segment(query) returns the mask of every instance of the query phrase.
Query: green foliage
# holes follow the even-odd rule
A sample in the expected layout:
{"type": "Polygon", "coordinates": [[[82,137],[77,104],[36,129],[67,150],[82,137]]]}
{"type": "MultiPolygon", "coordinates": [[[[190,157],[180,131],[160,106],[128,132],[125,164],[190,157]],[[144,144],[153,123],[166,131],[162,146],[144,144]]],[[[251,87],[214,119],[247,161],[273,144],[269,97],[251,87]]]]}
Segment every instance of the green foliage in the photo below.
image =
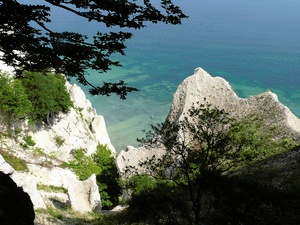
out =
{"type": "Polygon", "coordinates": [[[34,147],[36,148],[32,148],[33,154],[35,156],[45,156],[48,154],[45,153],[43,148],[34,147]]]}
{"type": "Polygon", "coordinates": [[[101,173],[101,171],[100,167],[96,164],[94,162],[90,156],[86,155],[86,150],[84,149],[75,149],[77,150],[73,150],[72,155],[73,153],[73,161],[72,159],[69,163],[69,166],[76,174],[79,178],[81,180],[85,180],[89,178],[93,173],[97,174],[101,173]]]}
{"type": "Polygon", "coordinates": [[[69,94],[65,87],[65,80],[63,76],[59,74],[47,73],[41,73],[24,71],[21,79],[22,83],[25,88],[28,95],[28,98],[32,104],[33,109],[30,114],[30,118],[34,121],[45,121],[49,124],[49,120],[52,115],[60,111],[67,112],[73,105],[69,94]]]}
{"type": "Polygon", "coordinates": [[[98,144],[96,152],[92,156],[93,160],[100,168],[101,172],[96,176],[99,189],[101,197],[102,204],[107,207],[111,207],[117,205],[119,200],[119,196],[121,195],[121,189],[120,180],[119,182],[120,177],[116,163],[110,149],[108,149],[106,145],[102,145],[98,144]]]}
{"type": "Polygon", "coordinates": [[[62,136],[55,135],[54,138],[55,143],[58,148],[62,146],[64,144],[65,140],[62,136]]]}
{"type": "Polygon", "coordinates": [[[131,176],[123,181],[123,185],[131,194],[132,195],[138,195],[144,192],[150,191],[153,189],[157,187],[157,183],[155,179],[152,177],[146,174],[143,173],[141,174],[131,176]]]}
{"type": "Polygon", "coordinates": [[[38,190],[43,190],[47,192],[63,193],[66,193],[64,194],[68,193],[68,190],[66,188],[50,185],[46,185],[38,184],[37,186],[38,190]]]}
{"type": "Polygon", "coordinates": [[[6,152],[7,151],[0,150],[0,153],[6,162],[12,166],[16,171],[28,171],[27,163],[26,161],[19,158],[11,154],[6,152]]]}
{"type": "Polygon", "coordinates": [[[104,145],[99,144],[95,153],[91,157],[86,155],[84,149],[73,150],[73,155],[74,159],[70,161],[68,166],[72,169],[81,180],[84,180],[88,178],[93,174],[96,174],[97,183],[101,197],[102,205],[105,207],[110,207],[116,205],[118,202],[118,198],[121,193],[121,186],[119,183],[119,175],[115,160],[110,150],[104,145]]]}
{"type": "Polygon", "coordinates": [[[25,142],[25,144],[20,144],[25,148],[26,148],[30,146],[32,147],[36,145],[36,143],[32,138],[32,136],[28,135],[29,136],[24,136],[23,139],[25,142]]]}
{"type": "Polygon", "coordinates": [[[60,210],[53,207],[48,207],[47,209],[47,213],[53,217],[57,219],[61,220],[63,219],[63,215],[61,211],[60,210]]]}
{"type": "MultiPolygon", "coordinates": [[[[243,164],[251,162],[252,164],[256,162],[287,151],[295,146],[295,142],[288,138],[277,138],[276,135],[281,131],[276,127],[271,127],[264,125],[264,121],[262,119],[255,117],[248,117],[236,122],[232,127],[229,134],[236,143],[240,143],[243,147],[241,152],[239,156],[241,160],[241,164],[243,164]]],[[[283,136],[287,134],[284,134],[280,136],[283,136]]]]}
{"type": "Polygon", "coordinates": [[[127,0],[109,2],[97,1],[71,1],[67,2],[61,1],[42,1],[38,3],[30,3],[18,0],[14,1],[4,1],[0,6],[1,13],[0,16],[1,36],[0,43],[0,51],[3,53],[2,60],[9,65],[13,66],[19,70],[37,71],[41,72],[51,68],[70,77],[75,77],[77,81],[85,85],[90,85],[92,89],[89,91],[93,94],[109,95],[114,92],[124,100],[128,92],[137,91],[136,88],[128,87],[124,81],[113,83],[106,82],[101,86],[94,86],[86,80],[85,75],[87,69],[92,69],[101,73],[106,72],[113,66],[120,66],[119,62],[111,59],[111,55],[118,54],[125,55],[124,51],[126,47],[125,42],[133,36],[129,29],[138,29],[146,27],[147,22],[179,25],[182,19],[187,17],[172,1],[164,0],[157,4],[157,2],[146,1],[142,2],[127,0]],[[51,7],[57,7],[68,13],[81,17],[88,22],[92,21],[98,23],[98,27],[107,28],[102,32],[98,31],[90,36],[78,33],[68,31],[57,31],[54,26],[48,27],[51,20],[51,7]],[[22,57],[14,52],[22,52],[22,57]],[[125,32],[123,28],[129,28],[125,32]]]}
{"type": "Polygon", "coordinates": [[[3,117],[3,121],[7,127],[10,134],[12,123],[15,119],[23,119],[28,118],[31,122],[40,121],[44,121],[50,124],[50,120],[58,111],[67,112],[73,105],[68,92],[65,87],[65,80],[63,76],[59,74],[29,72],[25,71],[22,75],[21,79],[15,79],[11,78],[6,74],[0,72],[0,112],[3,117]]]}
{"type": "Polygon", "coordinates": [[[19,119],[27,117],[32,110],[32,105],[28,98],[26,91],[19,80],[15,80],[11,78],[5,73],[0,73],[0,111],[2,116],[4,116],[4,122],[7,126],[10,134],[11,130],[12,123],[14,119],[19,119]]]}
{"type": "MultiPolygon", "coordinates": [[[[191,107],[180,122],[175,122],[167,121],[159,126],[152,126],[152,131],[148,132],[145,139],[141,140],[149,147],[166,146],[166,153],[161,157],[157,159],[155,155],[152,158],[140,163],[146,173],[158,181],[170,181],[175,184],[175,188],[186,194],[176,195],[184,201],[189,201],[194,219],[194,224],[202,223],[206,224],[204,219],[209,209],[205,208],[212,206],[211,199],[222,197],[222,193],[218,193],[217,186],[222,187],[223,183],[221,184],[216,183],[226,174],[235,171],[245,165],[254,163],[283,152],[287,151],[289,145],[287,140],[277,139],[278,129],[266,126],[261,119],[254,117],[245,118],[240,121],[229,117],[228,113],[224,111],[207,104],[197,104],[191,107]]],[[[139,188],[139,184],[137,183],[135,188],[139,188]]],[[[155,224],[169,224],[168,222],[164,223],[155,224]]],[[[246,202],[251,198],[243,200],[246,202]]]]}

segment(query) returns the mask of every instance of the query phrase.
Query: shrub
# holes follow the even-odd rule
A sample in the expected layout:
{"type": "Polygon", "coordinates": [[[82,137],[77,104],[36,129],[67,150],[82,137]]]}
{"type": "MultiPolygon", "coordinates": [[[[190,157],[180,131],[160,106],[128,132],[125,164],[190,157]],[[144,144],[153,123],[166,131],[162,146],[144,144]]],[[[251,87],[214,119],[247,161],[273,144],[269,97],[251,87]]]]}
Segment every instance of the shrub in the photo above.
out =
{"type": "Polygon", "coordinates": [[[105,207],[110,207],[116,205],[118,202],[118,198],[121,193],[121,186],[119,180],[119,173],[115,161],[115,159],[110,150],[104,145],[99,144],[95,153],[91,157],[86,155],[86,149],[78,149],[73,151],[73,157],[74,159],[70,161],[68,165],[64,164],[63,166],[67,166],[71,168],[82,181],[88,178],[93,174],[96,174],[99,190],[101,197],[102,205],[105,207]]]}
{"type": "Polygon", "coordinates": [[[98,144],[96,152],[92,156],[93,159],[96,164],[100,166],[101,173],[97,174],[97,180],[101,197],[101,199],[103,206],[110,207],[114,206],[114,205],[118,204],[119,198],[122,192],[122,190],[120,182],[120,177],[119,173],[114,156],[112,154],[110,149],[108,149],[106,145],[102,145],[98,144]]]}
{"type": "Polygon", "coordinates": [[[65,140],[62,136],[55,135],[54,138],[55,143],[58,148],[62,146],[64,144],[65,140]]]}
{"type": "Polygon", "coordinates": [[[22,83],[28,93],[28,97],[32,104],[33,108],[31,112],[30,116],[33,121],[42,121],[50,123],[49,118],[59,111],[66,112],[74,105],[70,98],[70,95],[65,86],[65,79],[62,75],[58,74],[48,73],[44,72],[44,73],[31,72],[25,71],[22,75],[22,83]]]}
{"type": "Polygon", "coordinates": [[[30,136],[27,136],[23,137],[23,141],[24,140],[26,145],[29,146],[35,146],[36,144],[36,143],[32,138],[32,136],[28,135],[30,136]]]}
{"type": "Polygon", "coordinates": [[[67,189],[66,188],[50,185],[46,185],[38,184],[37,186],[38,190],[43,190],[47,192],[63,193],[66,193],[64,194],[68,193],[67,189]]]}
{"type": "Polygon", "coordinates": [[[6,125],[10,135],[12,131],[11,128],[12,123],[15,119],[26,118],[32,110],[32,105],[28,98],[26,91],[22,84],[19,80],[15,80],[11,78],[5,73],[0,73],[0,111],[3,118],[2,122],[6,125]]]}
{"type": "Polygon", "coordinates": [[[79,178],[81,180],[85,180],[89,178],[92,174],[99,174],[101,171],[98,165],[93,161],[91,157],[86,155],[86,149],[76,149],[72,151],[73,156],[73,160],[70,161],[68,167],[70,167],[75,173],[79,178]]]}

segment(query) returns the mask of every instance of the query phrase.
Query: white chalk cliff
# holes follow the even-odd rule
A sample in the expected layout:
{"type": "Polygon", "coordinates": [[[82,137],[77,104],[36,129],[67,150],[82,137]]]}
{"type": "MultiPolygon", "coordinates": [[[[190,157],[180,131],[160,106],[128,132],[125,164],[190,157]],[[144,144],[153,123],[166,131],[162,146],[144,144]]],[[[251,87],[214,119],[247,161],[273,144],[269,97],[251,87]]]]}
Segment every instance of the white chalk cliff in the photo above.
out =
{"type": "Polygon", "coordinates": [[[98,143],[108,146],[111,151],[115,153],[115,149],[111,143],[106,128],[104,117],[100,115],[97,115],[96,111],[92,106],[90,101],[86,99],[85,95],[81,88],[75,84],[71,85],[67,83],[66,85],[69,92],[70,92],[71,98],[74,104],[74,108],[71,108],[68,113],[61,113],[56,117],[53,125],[49,129],[47,125],[40,127],[28,127],[31,135],[36,143],[36,146],[42,148],[47,153],[56,154],[57,157],[64,161],[69,160],[71,150],[80,148],[87,149],[87,152],[90,156],[96,149],[98,143]],[[57,146],[55,139],[56,136],[64,140],[63,144],[61,146],[57,146]]]}
{"type": "MultiPolygon", "coordinates": [[[[265,118],[265,122],[269,125],[274,126],[279,126],[285,130],[286,132],[296,134],[298,138],[300,134],[300,120],[285,106],[279,102],[277,97],[274,93],[267,91],[259,95],[246,98],[239,98],[226,80],[220,77],[213,77],[201,68],[196,68],[193,75],[186,78],[179,86],[174,94],[172,104],[166,120],[173,121],[177,121],[182,119],[184,115],[191,107],[194,103],[198,102],[202,104],[210,103],[213,107],[218,107],[219,109],[223,109],[233,117],[240,118],[250,115],[256,115],[265,118]]],[[[118,165],[122,172],[126,166],[133,166],[138,167],[139,162],[151,157],[154,155],[162,154],[162,150],[154,149],[136,148],[130,147],[125,150],[120,152],[117,159],[118,165]]]]}
{"type": "MultiPolygon", "coordinates": [[[[61,163],[70,160],[72,149],[86,149],[89,156],[94,153],[98,144],[107,145],[114,155],[116,151],[110,141],[103,116],[97,114],[90,101],[86,99],[85,95],[81,88],[75,84],[71,85],[66,82],[66,87],[69,92],[74,105],[68,113],[60,113],[54,118],[53,125],[49,126],[45,124],[33,125],[25,121],[20,121],[15,124],[15,127],[20,127],[22,131],[15,140],[5,136],[1,136],[1,142],[0,146],[1,150],[12,154],[26,161],[28,166],[29,171],[25,172],[15,171],[3,158],[0,152],[0,171],[10,175],[17,185],[21,187],[29,194],[35,209],[44,208],[52,204],[54,200],[63,204],[67,204],[73,209],[82,213],[101,210],[101,199],[96,181],[96,176],[93,175],[85,181],[80,181],[74,173],[67,169],[63,169],[59,167],[61,163]],[[68,193],[49,193],[38,189],[37,185],[53,186],[65,188],[68,193]],[[23,149],[20,145],[23,136],[31,136],[36,143],[33,149],[23,149]],[[56,140],[56,138],[63,140],[59,147],[56,140]],[[43,153],[34,152],[34,149],[39,149],[43,153]]],[[[0,69],[5,70],[11,74],[12,70],[4,65],[0,64],[0,69]]]]}
{"type": "Polygon", "coordinates": [[[213,77],[201,68],[196,68],[194,74],[185,79],[179,86],[173,97],[171,108],[167,118],[168,120],[173,121],[180,120],[184,114],[191,108],[192,104],[198,102],[204,104],[207,102],[214,106],[224,110],[234,117],[244,117],[252,114],[266,118],[266,122],[270,125],[277,125],[292,132],[300,133],[300,121],[288,108],[278,101],[278,96],[270,91],[268,91],[256,96],[251,96],[248,98],[239,98],[233,90],[227,81],[220,77],[213,77]]]}

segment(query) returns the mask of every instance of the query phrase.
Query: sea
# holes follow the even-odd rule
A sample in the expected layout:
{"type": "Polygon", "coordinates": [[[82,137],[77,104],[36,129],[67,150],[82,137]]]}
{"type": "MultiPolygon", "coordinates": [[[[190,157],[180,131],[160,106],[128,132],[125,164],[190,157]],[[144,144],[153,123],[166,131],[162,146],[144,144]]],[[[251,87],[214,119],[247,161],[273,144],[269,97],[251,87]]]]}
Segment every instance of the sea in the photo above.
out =
{"type": "MultiPolygon", "coordinates": [[[[117,67],[104,74],[99,74],[95,71],[87,70],[87,78],[92,83],[101,85],[103,81],[116,82],[123,80],[130,86],[138,88],[139,92],[129,93],[126,100],[122,100],[115,96],[90,96],[87,87],[82,87],[97,113],[104,116],[111,141],[118,152],[130,145],[137,147],[139,143],[135,140],[144,136],[143,130],[148,130],[151,124],[160,123],[164,121],[169,111],[173,95],[179,85],[184,79],[193,74],[195,68],[201,67],[213,76],[225,77],[239,97],[244,98],[270,90],[278,95],[279,100],[288,107],[296,116],[300,117],[300,10],[300,0],[174,0],[190,18],[183,20],[182,25],[175,26],[162,24],[147,24],[147,28],[132,31],[134,35],[132,39],[126,42],[127,47],[125,56],[114,55],[113,58],[120,61],[123,67],[117,67]]],[[[55,9],[53,19],[56,29],[70,29],[85,34],[92,35],[98,30],[106,30],[103,26],[93,23],[89,23],[55,9]]]]}

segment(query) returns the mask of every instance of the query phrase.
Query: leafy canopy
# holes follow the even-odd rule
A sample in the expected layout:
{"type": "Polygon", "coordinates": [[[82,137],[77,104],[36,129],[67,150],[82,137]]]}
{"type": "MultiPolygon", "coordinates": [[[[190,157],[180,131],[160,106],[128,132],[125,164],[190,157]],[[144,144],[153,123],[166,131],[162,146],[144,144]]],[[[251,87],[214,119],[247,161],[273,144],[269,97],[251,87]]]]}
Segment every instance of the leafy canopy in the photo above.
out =
{"type": "Polygon", "coordinates": [[[50,119],[57,113],[61,111],[66,112],[74,105],[70,98],[70,95],[65,86],[65,77],[59,74],[31,72],[25,71],[22,74],[22,79],[15,79],[4,73],[0,73],[0,111],[1,115],[0,120],[6,127],[11,135],[13,122],[16,120],[25,119],[29,119],[30,122],[40,122],[44,121],[51,125],[50,119]]]}
{"type": "Polygon", "coordinates": [[[22,83],[26,90],[29,99],[32,104],[33,108],[30,114],[30,118],[34,121],[47,121],[49,125],[49,118],[50,114],[54,114],[60,111],[62,112],[66,112],[74,105],[70,98],[70,95],[65,86],[65,78],[61,74],[57,74],[42,72],[44,73],[32,72],[24,71],[21,79],[22,83]]]}
{"type": "Polygon", "coordinates": [[[50,0],[38,1],[41,3],[29,4],[19,0],[6,0],[0,2],[0,29],[1,33],[0,46],[0,50],[3,54],[0,59],[9,65],[13,66],[18,70],[24,70],[41,72],[50,68],[54,69],[56,73],[62,73],[69,77],[75,77],[82,85],[91,85],[90,94],[110,95],[111,92],[119,95],[121,99],[125,99],[127,92],[137,91],[136,88],[128,87],[124,81],[113,83],[104,82],[102,86],[95,86],[87,81],[85,74],[85,70],[90,68],[101,73],[108,71],[113,66],[120,66],[119,62],[110,59],[111,55],[116,54],[124,55],[125,41],[132,37],[132,33],[123,31],[122,28],[139,29],[144,28],[147,22],[157,23],[160,22],[168,24],[180,24],[182,19],[186,17],[177,5],[176,7],[171,0],[162,0],[158,3],[147,0],[141,1],[121,0],[104,0],[100,1],[96,0],[83,1],[73,0],[50,0]],[[67,13],[75,14],[89,22],[93,21],[103,25],[107,28],[107,32],[98,32],[91,37],[79,33],[68,31],[58,32],[49,28],[51,21],[51,8],[63,9],[67,13]]]}
{"type": "Polygon", "coordinates": [[[180,121],[168,121],[158,126],[152,126],[152,130],[148,132],[145,139],[141,140],[146,146],[151,148],[164,147],[166,151],[162,157],[158,158],[154,156],[151,158],[139,164],[148,175],[159,181],[165,180],[173,183],[177,189],[185,193],[176,196],[190,202],[190,212],[192,212],[194,220],[194,224],[199,224],[203,222],[204,210],[207,204],[207,197],[219,198],[216,188],[216,184],[224,175],[230,171],[234,171],[244,165],[260,160],[287,150],[287,146],[281,141],[274,138],[275,135],[274,130],[264,126],[258,118],[245,118],[239,121],[230,117],[228,113],[221,109],[213,107],[209,104],[194,104],[188,111],[180,121]]]}
{"type": "Polygon", "coordinates": [[[32,111],[32,103],[29,101],[27,93],[20,80],[16,80],[12,78],[7,74],[3,73],[0,73],[0,112],[2,117],[1,121],[6,125],[9,131],[10,131],[12,124],[14,120],[27,117],[32,111]]]}

